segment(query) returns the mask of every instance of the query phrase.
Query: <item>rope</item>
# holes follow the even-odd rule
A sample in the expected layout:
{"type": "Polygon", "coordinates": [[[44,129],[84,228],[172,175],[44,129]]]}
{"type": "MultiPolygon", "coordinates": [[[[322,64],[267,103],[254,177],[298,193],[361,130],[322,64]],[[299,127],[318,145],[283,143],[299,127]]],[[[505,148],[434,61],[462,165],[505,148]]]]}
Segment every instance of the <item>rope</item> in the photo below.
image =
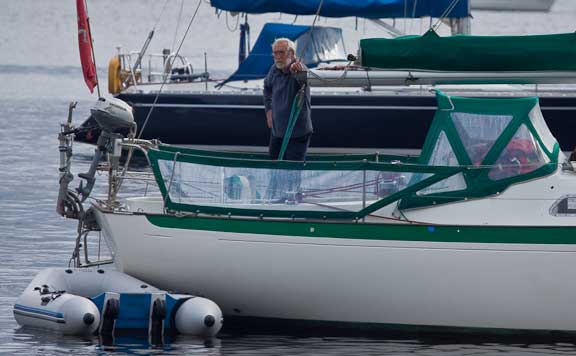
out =
{"type": "Polygon", "coordinates": [[[288,145],[294,128],[298,117],[301,111],[302,106],[304,97],[306,95],[305,91],[306,85],[303,85],[296,95],[293,101],[289,120],[283,140],[280,152],[277,160],[283,160],[288,145]]]}
{"type": "MultiPolygon", "coordinates": [[[[291,137],[292,133],[298,117],[300,113],[304,102],[304,98],[306,95],[306,91],[307,83],[304,83],[299,90],[293,101],[289,121],[283,140],[280,153],[277,160],[283,160],[284,155],[291,137]]],[[[304,49],[301,53],[306,53],[309,43],[312,42],[312,34],[317,20],[318,20],[323,4],[324,0],[320,0],[320,2],[310,29],[309,31],[310,35],[310,40],[305,43],[304,49]]]]}
{"type": "Polygon", "coordinates": [[[225,21],[227,29],[231,32],[235,32],[238,28],[240,19],[240,16],[239,15],[235,16],[237,17],[236,23],[233,28],[230,27],[228,18],[229,14],[230,13],[226,12],[225,17],[225,21]]]}

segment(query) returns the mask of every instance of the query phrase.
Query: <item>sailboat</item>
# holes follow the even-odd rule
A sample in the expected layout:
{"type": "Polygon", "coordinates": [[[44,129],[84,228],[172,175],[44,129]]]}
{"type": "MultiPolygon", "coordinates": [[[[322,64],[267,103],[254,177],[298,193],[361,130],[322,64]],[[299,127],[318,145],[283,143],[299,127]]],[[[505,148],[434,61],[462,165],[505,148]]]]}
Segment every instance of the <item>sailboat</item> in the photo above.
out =
{"type": "Polygon", "coordinates": [[[437,111],[419,158],[378,154],[337,156],[311,155],[306,162],[271,161],[259,154],[205,151],[144,140],[116,139],[110,150],[111,192],[107,200],[94,200],[85,216],[97,230],[101,230],[112,251],[116,269],[168,290],[205,296],[217,302],[228,320],[256,320],[264,322],[285,322],[429,328],[451,331],[545,330],[576,331],[576,289],[570,282],[576,275],[575,169],[545,124],[537,97],[495,99],[456,97],[437,92],[437,111]],[[114,169],[119,147],[143,151],[151,165],[152,177],[162,195],[119,197],[113,192],[125,175],[114,169]]]}
{"type": "MultiPolygon", "coordinates": [[[[133,68],[135,63],[150,63],[146,58],[140,61],[133,55],[122,55],[112,60],[111,75],[115,84],[109,84],[116,97],[132,104],[142,138],[159,139],[166,143],[192,145],[200,148],[215,147],[255,151],[262,150],[268,143],[268,131],[263,119],[262,80],[272,65],[271,43],[276,38],[285,37],[297,42],[297,55],[309,68],[344,67],[348,64],[347,54],[356,50],[347,50],[340,29],[328,26],[307,26],[291,24],[268,23],[264,26],[247,57],[240,51],[241,62],[236,71],[223,81],[217,82],[208,80],[208,66],[194,72],[185,58],[178,58],[166,73],[166,65],[173,58],[169,55],[151,55],[152,60],[160,61],[159,70],[151,71],[144,68],[133,68]],[[150,118],[144,128],[144,120],[150,118]],[[223,132],[222,127],[231,128],[223,132]]],[[[365,84],[354,87],[312,87],[313,122],[316,130],[311,149],[321,151],[352,151],[356,148],[394,148],[410,150],[420,149],[435,109],[434,97],[425,90],[403,86],[388,89],[365,84]],[[352,132],[359,127],[365,128],[346,141],[339,140],[343,132],[352,132]],[[350,113],[361,109],[364,122],[350,121],[350,113]],[[421,132],[406,134],[414,126],[424,127],[421,132]],[[387,127],[396,127],[396,135],[388,134],[387,127]],[[371,135],[379,130],[385,137],[371,135]],[[380,120],[385,115],[387,122],[380,120]]],[[[444,19],[454,32],[466,33],[469,22],[468,1],[428,0],[358,1],[344,6],[340,1],[322,1],[320,15],[328,17],[362,17],[384,26],[383,31],[391,31],[396,35],[402,33],[380,19],[432,17],[444,19]]],[[[253,14],[277,12],[298,15],[316,14],[320,1],[306,1],[297,6],[290,2],[266,1],[255,3],[251,1],[214,1],[210,4],[219,11],[253,14]]],[[[86,133],[77,135],[77,140],[94,143],[98,136],[97,127],[93,118],[85,123],[86,133]]],[[[249,49],[250,44],[246,43],[248,23],[241,25],[240,48],[249,49]]],[[[323,70],[318,75],[328,75],[331,71],[323,70]]]]}
{"type": "MultiPolygon", "coordinates": [[[[483,98],[452,95],[435,90],[436,112],[418,157],[378,153],[336,155],[310,154],[304,162],[269,160],[266,154],[203,150],[135,138],[135,119],[131,107],[118,99],[100,98],[92,113],[101,131],[92,165],[77,190],[70,190],[73,136],[76,132],[71,113],[59,136],[60,178],[57,213],[80,221],[74,259],[75,267],[102,263],[82,261],[77,252],[91,230],[103,233],[117,270],[167,290],[210,298],[219,305],[227,320],[257,320],[269,323],[321,323],[353,326],[435,328],[448,331],[576,331],[576,288],[571,282],[576,276],[576,155],[566,156],[546,123],[538,97],[515,97],[483,98]],[[108,173],[108,195],[84,208],[99,170],[108,173]],[[145,155],[150,171],[129,172],[130,157],[136,149],[145,155]],[[127,180],[139,180],[146,186],[142,192],[131,187],[121,194],[127,180]],[[127,138],[115,132],[118,128],[130,131],[127,138]],[[149,194],[151,185],[156,185],[158,194],[149,194]],[[127,161],[122,168],[119,161],[126,154],[127,161]]],[[[359,62],[366,68],[389,70],[397,60],[430,74],[421,80],[439,80],[433,70],[455,55],[462,60],[458,65],[484,75],[484,80],[511,80],[517,74],[534,79],[543,71],[574,70],[570,46],[575,34],[524,38],[442,38],[431,32],[421,37],[362,40],[359,62]],[[554,53],[555,61],[536,61],[542,42],[554,53]],[[519,71],[494,73],[493,66],[519,71]],[[517,61],[527,52],[535,61],[517,61]],[[490,54],[479,59],[477,49],[490,54]],[[404,53],[412,53],[410,63],[404,53]]]]}
{"type": "MultiPolygon", "coordinates": [[[[491,68],[491,78],[486,78],[485,70],[475,73],[468,70],[458,71],[453,66],[462,61],[456,57],[444,66],[433,71],[419,71],[399,63],[385,73],[350,67],[341,30],[333,27],[280,24],[269,23],[264,26],[248,57],[244,58],[235,72],[222,82],[210,82],[207,67],[201,73],[194,73],[186,59],[179,56],[167,74],[164,67],[175,57],[168,54],[149,57],[161,62],[157,72],[133,68],[134,62],[149,63],[146,59],[140,61],[132,55],[125,55],[113,60],[116,83],[111,88],[116,97],[132,104],[141,137],[159,139],[166,143],[190,145],[199,148],[214,148],[249,151],[264,151],[268,143],[268,130],[263,121],[262,80],[272,63],[270,45],[274,38],[287,37],[295,41],[300,49],[298,55],[311,69],[312,108],[315,131],[311,145],[312,152],[368,152],[372,151],[416,153],[421,149],[436,108],[434,96],[428,91],[436,87],[452,94],[486,97],[538,95],[546,121],[565,152],[576,147],[574,115],[576,106],[574,92],[566,83],[574,83],[573,75],[561,69],[541,71],[537,68],[512,74],[513,70],[500,73],[498,68],[491,68]],[[344,133],[354,132],[345,140],[340,139],[344,133]],[[340,68],[349,68],[345,79],[340,68]],[[354,112],[362,112],[359,118],[354,112]],[[222,127],[231,128],[223,132],[222,127]]],[[[394,17],[444,16],[456,33],[469,27],[469,3],[460,0],[450,13],[451,1],[436,2],[396,0],[379,3],[378,8],[371,8],[369,3],[360,2],[345,11],[338,7],[338,2],[323,1],[322,16],[354,16],[365,17],[386,26],[379,18],[394,17]]],[[[212,1],[212,6],[220,10],[255,14],[277,11],[293,14],[314,14],[318,4],[314,2],[303,2],[309,7],[301,8],[291,6],[277,7],[275,1],[259,2],[259,8],[250,2],[212,1]]],[[[94,118],[86,121],[76,139],[83,142],[95,143],[99,133],[94,118]]],[[[241,26],[241,48],[250,48],[246,42],[248,23],[241,26]]],[[[546,47],[540,47],[540,56],[546,56],[546,47]]]]}

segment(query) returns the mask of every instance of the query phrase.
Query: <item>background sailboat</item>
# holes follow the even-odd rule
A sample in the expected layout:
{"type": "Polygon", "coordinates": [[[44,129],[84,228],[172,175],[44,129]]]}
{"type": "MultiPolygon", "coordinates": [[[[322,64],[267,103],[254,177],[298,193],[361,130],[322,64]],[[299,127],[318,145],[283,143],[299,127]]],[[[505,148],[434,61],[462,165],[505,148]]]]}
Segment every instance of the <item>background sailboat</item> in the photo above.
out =
{"type": "Polygon", "coordinates": [[[498,11],[502,10],[513,11],[549,11],[556,0],[471,0],[470,2],[472,10],[491,10],[498,11]]]}
{"type": "MultiPolygon", "coordinates": [[[[139,79],[146,80],[148,72],[142,71],[142,76],[134,75],[134,84],[122,90],[117,96],[133,105],[140,130],[150,111],[150,119],[143,131],[142,138],[159,138],[162,142],[203,146],[214,145],[235,148],[262,150],[268,144],[268,131],[262,120],[263,110],[261,81],[272,63],[270,45],[275,37],[289,37],[300,42],[299,46],[308,48],[310,54],[300,54],[313,60],[306,62],[310,67],[322,62],[344,59],[346,54],[356,52],[354,48],[347,49],[339,38],[333,39],[340,29],[330,29],[326,26],[316,26],[313,34],[310,26],[283,25],[283,32],[276,30],[272,35],[264,30],[272,26],[268,23],[256,41],[251,55],[241,64],[236,72],[220,90],[215,90],[215,82],[182,80],[179,71],[175,80],[169,82],[159,95],[160,84],[138,83],[139,79]],[[158,102],[151,113],[152,105],[158,94],[158,102]],[[312,42],[310,46],[304,45],[304,41],[312,42]],[[294,36],[297,31],[302,36],[294,36]],[[244,79],[252,80],[245,84],[244,79]]],[[[312,144],[313,148],[324,150],[381,147],[384,141],[387,148],[419,149],[424,138],[427,124],[431,119],[435,107],[433,97],[424,98],[430,102],[422,105],[413,103],[411,98],[388,93],[357,88],[323,88],[312,91],[312,106],[317,133],[312,144]],[[415,124],[408,119],[415,113],[409,111],[415,107],[424,119],[416,125],[424,129],[410,137],[399,138],[388,129],[389,135],[367,138],[375,126],[398,127],[400,131],[408,129],[415,124]],[[366,132],[359,132],[355,138],[343,143],[342,134],[358,128],[358,123],[350,121],[350,110],[362,110],[364,119],[370,121],[360,125],[366,132]],[[387,123],[380,120],[384,115],[388,117],[387,123]]],[[[451,0],[433,1],[394,0],[390,1],[363,1],[343,6],[339,1],[322,1],[320,16],[337,17],[362,17],[376,20],[386,18],[417,18],[422,16],[441,17],[456,31],[466,29],[469,18],[468,2],[451,0]]],[[[273,1],[258,2],[228,1],[215,0],[211,4],[219,10],[255,14],[279,11],[283,13],[302,15],[314,14],[320,5],[320,1],[304,1],[300,6],[273,1]]],[[[77,137],[81,141],[93,142],[98,134],[89,130],[77,137]]],[[[181,69],[184,75],[192,75],[185,64],[181,69]]],[[[93,121],[88,121],[83,128],[95,127],[93,121]]],[[[385,31],[397,31],[379,21],[385,26],[385,31]]],[[[241,40],[241,46],[250,47],[241,40]]]]}

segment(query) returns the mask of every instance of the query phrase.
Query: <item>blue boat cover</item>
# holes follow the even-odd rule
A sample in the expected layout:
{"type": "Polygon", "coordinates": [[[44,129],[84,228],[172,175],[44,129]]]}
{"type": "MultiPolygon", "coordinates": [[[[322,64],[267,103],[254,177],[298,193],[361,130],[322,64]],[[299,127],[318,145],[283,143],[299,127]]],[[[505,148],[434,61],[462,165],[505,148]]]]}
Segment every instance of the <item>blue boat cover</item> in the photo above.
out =
{"type": "Polygon", "coordinates": [[[280,38],[287,38],[296,42],[297,48],[297,56],[307,67],[312,68],[323,62],[338,61],[346,61],[346,54],[342,37],[342,30],[338,28],[328,27],[314,27],[311,31],[311,26],[294,25],[273,23],[267,23],[264,26],[249,55],[240,65],[235,73],[218,85],[220,87],[230,81],[247,80],[259,79],[264,78],[274,63],[271,46],[275,39],[280,38]]]}
{"type": "MultiPolygon", "coordinates": [[[[374,18],[408,18],[429,16],[439,18],[444,16],[451,18],[460,18],[468,16],[468,0],[323,0],[320,16],[327,17],[351,17],[374,18]],[[445,11],[453,5],[453,9],[446,15],[445,11]]],[[[257,14],[273,12],[278,12],[297,15],[315,15],[322,0],[211,0],[211,5],[216,8],[227,11],[257,14]]]]}

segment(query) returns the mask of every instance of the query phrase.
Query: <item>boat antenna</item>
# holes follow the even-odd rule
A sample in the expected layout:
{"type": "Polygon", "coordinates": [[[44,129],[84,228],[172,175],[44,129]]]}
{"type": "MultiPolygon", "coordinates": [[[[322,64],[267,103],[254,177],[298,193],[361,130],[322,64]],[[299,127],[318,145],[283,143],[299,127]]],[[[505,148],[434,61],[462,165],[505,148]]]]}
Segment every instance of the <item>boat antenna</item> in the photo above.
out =
{"type": "MultiPolygon", "coordinates": [[[[89,37],[92,42],[91,45],[92,59],[94,63],[95,71],[95,75],[97,86],[96,84],[98,95],[98,97],[101,97],[100,87],[100,83],[98,77],[98,72],[96,63],[96,59],[94,51],[94,42],[93,37],[91,31],[90,20],[89,16],[87,16],[86,21],[87,21],[87,25],[89,37]]],[[[87,15],[89,13],[87,5],[87,1],[84,1],[87,15]]]]}

